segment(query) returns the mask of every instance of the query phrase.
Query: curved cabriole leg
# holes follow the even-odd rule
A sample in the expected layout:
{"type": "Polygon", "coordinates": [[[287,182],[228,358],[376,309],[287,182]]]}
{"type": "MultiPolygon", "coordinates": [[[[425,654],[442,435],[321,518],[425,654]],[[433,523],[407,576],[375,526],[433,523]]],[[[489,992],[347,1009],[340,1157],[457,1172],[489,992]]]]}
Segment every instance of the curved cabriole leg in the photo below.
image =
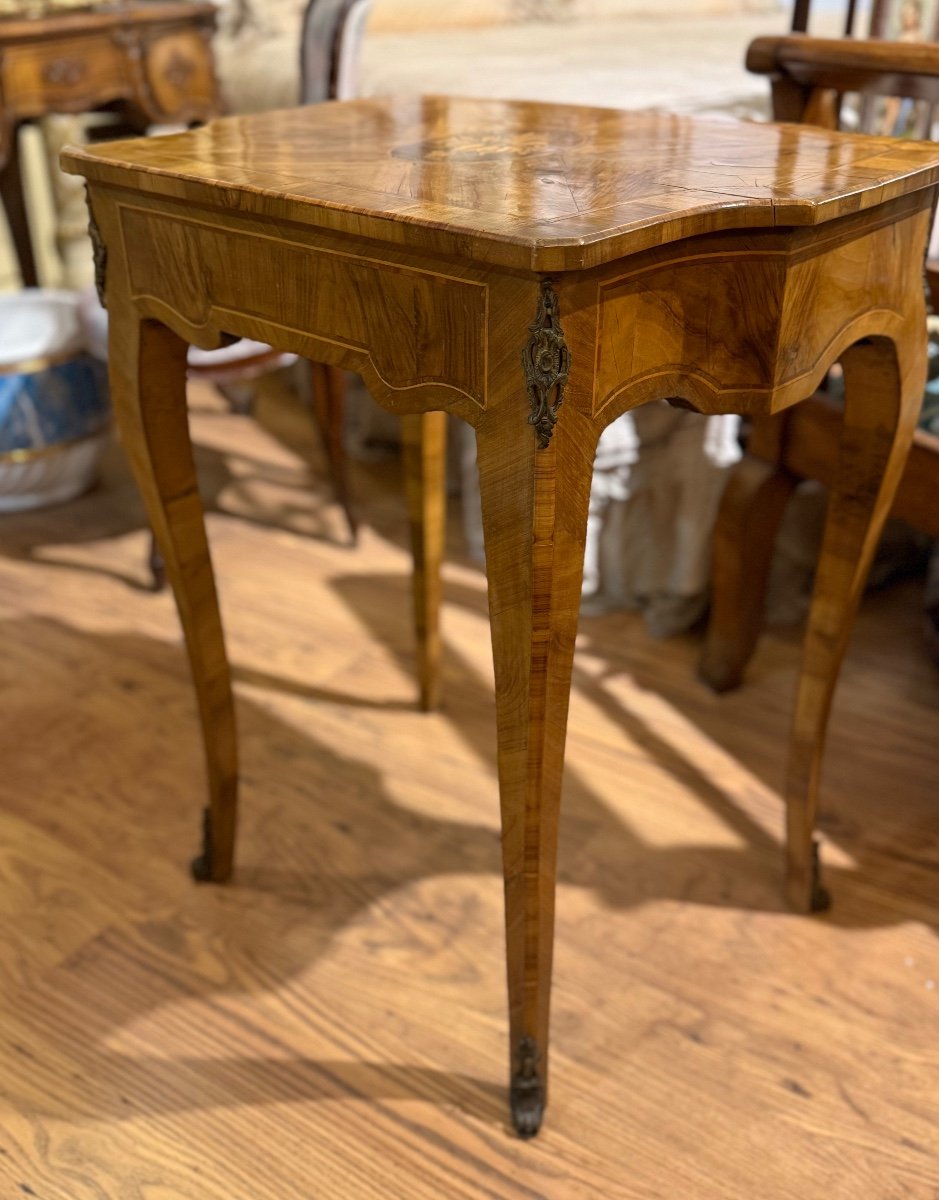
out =
{"type": "Polygon", "coordinates": [[[198,494],[189,433],[186,400],[186,343],[164,325],[140,319],[129,303],[110,304],[110,384],[115,417],[175,594],[198,700],[208,771],[210,804],[205,813],[203,850],[192,866],[198,880],[225,881],[232,871],[237,801],[237,760],[234,704],[201,502],[198,494]]]}
{"type": "Polygon", "coordinates": [[[582,579],[590,484],[597,434],[575,410],[563,410],[549,447],[538,450],[536,435],[517,406],[508,404],[485,415],[476,430],[495,672],[510,1022],[510,1095],[513,1124],[522,1137],[532,1137],[540,1128],[547,1095],[548,1039],[558,821],[571,676],[582,579]]]}
{"type": "Polygon", "coordinates": [[[777,533],[797,479],[772,463],[746,454],[732,472],[723,495],[714,530],[712,556],[711,607],[706,640],[698,668],[701,679],[718,694],[739,687],[762,630],[767,585],[777,533]]]}
{"type": "Polygon", "coordinates": [[[845,405],[842,441],[836,478],[830,493],[824,536],[808,623],[786,781],[787,825],[786,896],[792,908],[800,912],[822,911],[830,901],[819,879],[818,852],[814,837],[819,774],[834,687],[869,567],[899,482],[918,417],[925,381],[925,337],[920,327],[898,344],[880,337],[856,345],[843,355],[845,405]]]}
{"type": "Polygon", "coordinates": [[[420,700],[420,708],[426,712],[435,710],[439,703],[441,647],[439,614],[441,599],[441,573],[445,539],[446,497],[445,493],[447,416],[444,411],[402,416],[402,431],[405,481],[413,555],[413,598],[420,700]]]}

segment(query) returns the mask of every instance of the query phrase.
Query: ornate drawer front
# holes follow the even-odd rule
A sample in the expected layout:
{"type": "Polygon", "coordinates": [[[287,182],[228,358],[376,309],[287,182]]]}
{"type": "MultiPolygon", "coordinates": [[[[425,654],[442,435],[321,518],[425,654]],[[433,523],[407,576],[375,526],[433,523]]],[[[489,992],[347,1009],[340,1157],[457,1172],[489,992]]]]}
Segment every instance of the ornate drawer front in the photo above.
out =
{"type": "Polygon", "coordinates": [[[310,245],[252,231],[224,227],[215,219],[204,220],[120,205],[119,216],[131,294],[159,318],[198,342],[198,332],[213,329],[266,340],[279,349],[311,353],[298,338],[316,339],[324,358],[363,372],[370,387],[379,388],[393,408],[394,396],[428,386],[457,393],[479,408],[485,408],[488,287],[483,283],[351,253],[325,245],[310,245]],[[247,331],[239,318],[260,322],[247,331]]]}
{"type": "Polygon", "coordinates": [[[776,333],[786,279],[787,259],[784,251],[762,255],[700,254],[680,263],[666,262],[602,283],[598,292],[598,343],[593,411],[599,413],[625,393],[651,397],[679,396],[704,408],[726,403],[728,411],[747,411],[753,397],[771,391],[775,373],[776,333]]]}
{"type": "Polygon", "coordinates": [[[154,38],[145,44],[143,70],[153,112],[168,120],[175,119],[189,120],[210,115],[217,110],[217,94],[209,44],[199,32],[190,30],[170,32],[154,38]]]}
{"type": "Polygon", "coordinates": [[[2,67],[4,100],[6,108],[19,117],[37,116],[49,111],[83,111],[127,94],[129,88],[122,54],[109,38],[102,36],[58,41],[53,45],[12,46],[4,52],[2,67]]]}

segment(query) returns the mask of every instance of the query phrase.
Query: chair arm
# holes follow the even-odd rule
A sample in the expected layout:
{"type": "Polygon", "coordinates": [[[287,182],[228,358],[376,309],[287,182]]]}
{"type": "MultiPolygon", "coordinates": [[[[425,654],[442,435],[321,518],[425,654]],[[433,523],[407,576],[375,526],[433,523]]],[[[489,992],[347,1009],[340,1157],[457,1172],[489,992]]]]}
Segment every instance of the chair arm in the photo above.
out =
{"type": "Polygon", "coordinates": [[[301,104],[309,104],[327,100],[352,98],[356,89],[356,69],[362,36],[372,0],[308,0],[303,18],[301,38],[301,104]]]}
{"type": "Polygon", "coordinates": [[[939,99],[939,43],[908,43],[875,39],[825,39],[801,35],[776,37],[759,37],[750,44],[745,60],[747,69],[753,73],[789,78],[803,88],[826,88],[841,92],[854,92],[908,96],[930,100],[939,99]]]}

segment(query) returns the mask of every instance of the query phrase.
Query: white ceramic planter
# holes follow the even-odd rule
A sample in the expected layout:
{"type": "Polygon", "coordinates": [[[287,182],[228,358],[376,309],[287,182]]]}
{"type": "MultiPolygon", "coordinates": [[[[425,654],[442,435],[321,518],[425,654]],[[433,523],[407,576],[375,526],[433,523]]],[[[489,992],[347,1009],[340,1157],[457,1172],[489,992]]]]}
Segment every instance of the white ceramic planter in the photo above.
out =
{"type": "Polygon", "coordinates": [[[0,296],[0,512],[16,511],[68,500],[88,489],[96,479],[99,462],[108,438],[110,414],[104,365],[87,353],[79,317],[79,298],[75,293],[30,288],[22,292],[0,296]]]}

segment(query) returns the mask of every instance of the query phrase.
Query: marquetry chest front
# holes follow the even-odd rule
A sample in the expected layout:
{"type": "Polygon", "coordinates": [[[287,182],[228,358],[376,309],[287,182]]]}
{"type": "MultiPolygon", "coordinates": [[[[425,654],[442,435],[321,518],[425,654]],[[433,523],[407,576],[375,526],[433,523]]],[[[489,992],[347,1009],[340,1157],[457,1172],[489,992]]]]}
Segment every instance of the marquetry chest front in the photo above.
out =
{"type": "Polygon", "coordinates": [[[79,114],[102,110],[118,112],[126,129],[141,133],[154,124],[193,124],[218,114],[221,107],[211,48],[216,9],[211,3],[162,2],[158,0],[50,15],[36,19],[0,18],[0,188],[26,287],[37,283],[23,197],[17,143],[19,126],[53,113],[79,114]]]}

